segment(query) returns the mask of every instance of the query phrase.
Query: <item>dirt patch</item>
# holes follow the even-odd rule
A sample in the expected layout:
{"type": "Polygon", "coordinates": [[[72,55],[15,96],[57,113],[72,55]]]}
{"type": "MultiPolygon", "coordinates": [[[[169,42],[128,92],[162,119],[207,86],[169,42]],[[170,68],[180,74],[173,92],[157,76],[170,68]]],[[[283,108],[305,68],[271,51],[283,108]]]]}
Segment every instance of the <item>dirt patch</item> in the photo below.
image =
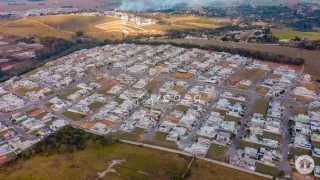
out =
{"type": "Polygon", "coordinates": [[[189,79],[193,77],[195,75],[191,73],[183,73],[175,72],[177,73],[173,73],[171,76],[175,78],[182,79],[189,79]]]}
{"type": "Polygon", "coordinates": [[[108,168],[106,168],[108,169],[100,173],[98,171],[98,176],[99,174],[98,178],[95,179],[97,180],[101,178],[105,177],[106,174],[110,172],[118,174],[120,176],[116,171],[117,170],[113,169],[113,166],[120,164],[120,165],[125,162],[127,161],[124,159],[122,160],[114,160],[110,163],[108,168]]]}

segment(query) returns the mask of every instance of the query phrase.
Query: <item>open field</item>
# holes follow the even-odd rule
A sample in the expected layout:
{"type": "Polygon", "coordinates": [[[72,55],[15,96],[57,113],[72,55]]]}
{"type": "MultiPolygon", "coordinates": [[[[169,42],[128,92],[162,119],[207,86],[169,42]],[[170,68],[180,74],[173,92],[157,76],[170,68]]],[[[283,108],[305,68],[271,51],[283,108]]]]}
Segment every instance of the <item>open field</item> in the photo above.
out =
{"type": "Polygon", "coordinates": [[[62,30],[73,32],[79,31],[88,32],[97,31],[101,31],[101,29],[94,27],[100,24],[117,21],[120,19],[109,17],[105,17],[89,16],[69,15],[52,15],[50,16],[41,16],[31,17],[27,19],[30,20],[35,21],[41,23],[42,23],[51,27],[62,30]]]}
{"type": "MultiPolygon", "coordinates": [[[[317,57],[320,57],[320,51],[314,50],[316,51],[312,51],[308,50],[289,47],[280,46],[276,45],[261,44],[247,43],[239,43],[223,42],[219,42],[215,40],[203,40],[197,39],[193,40],[183,39],[174,39],[170,40],[167,39],[163,40],[158,40],[156,41],[163,42],[188,43],[190,43],[202,46],[207,44],[210,45],[218,45],[223,47],[236,48],[240,48],[264,52],[270,52],[280,54],[291,57],[295,58],[299,56],[305,60],[304,67],[304,72],[312,75],[318,77],[320,77],[320,70],[319,72],[320,65],[320,61],[317,61],[317,57]]],[[[300,68],[302,67],[298,66],[296,66],[300,68]]]]}
{"type": "Polygon", "coordinates": [[[86,117],[85,115],[72,112],[68,111],[66,111],[62,114],[65,116],[70,119],[75,120],[73,121],[78,121],[86,117]]]}
{"type": "Polygon", "coordinates": [[[253,109],[253,111],[251,112],[255,113],[259,113],[265,116],[266,118],[268,106],[269,105],[269,101],[265,99],[257,99],[254,104],[253,109]]]}
{"type": "Polygon", "coordinates": [[[230,148],[228,147],[212,143],[210,146],[210,147],[206,155],[206,157],[211,159],[219,161],[224,162],[226,154],[226,151],[230,148]]]}
{"type": "Polygon", "coordinates": [[[73,34],[74,33],[64,31],[60,31],[60,30],[43,25],[44,24],[34,22],[27,19],[18,19],[20,20],[16,20],[9,22],[11,23],[7,23],[0,25],[0,32],[2,33],[6,33],[11,35],[24,36],[36,35],[43,36],[53,36],[63,38],[70,39],[73,34]]]}
{"type": "Polygon", "coordinates": [[[211,179],[218,180],[226,180],[230,179],[235,180],[259,180],[266,179],[261,177],[260,177],[246,173],[245,172],[229,168],[215,164],[212,164],[209,162],[199,160],[195,160],[191,167],[191,175],[187,178],[185,179],[194,180],[213,180],[211,179]]]}
{"type": "Polygon", "coordinates": [[[184,73],[176,72],[171,75],[171,76],[178,79],[189,79],[193,77],[195,75],[191,73],[184,73]]]}
{"type": "Polygon", "coordinates": [[[48,156],[37,155],[28,160],[20,159],[16,164],[0,170],[0,179],[81,179],[96,179],[98,176],[98,172],[102,172],[109,168],[111,162],[117,160],[126,160],[121,164],[117,164],[112,167],[115,171],[106,173],[104,179],[176,179],[182,176],[191,158],[175,154],[127,144],[118,143],[113,145],[104,147],[97,145],[92,145],[84,150],[65,154],[55,154],[48,156]]]}
{"type": "Polygon", "coordinates": [[[257,162],[256,165],[256,172],[260,172],[261,173],[270,175],[274,177],[278,177],[280,172],[276,167],[267,165],[257,162]]]}
{"type": "Polygon", "coordinates": [[[272,29],[272,32],[274,36],[280,39],[294,39],[295,37],[306,38],[314,40],[319,40],[320,38],[320,33],[318,32],[305,32],[295,31],[288,29],[272,29]]]}
{"type": "MultiPolygon", "coordinates": [[[[181,179],[191,159],[192,158],[176,154],[152,149],[139,146],[130,145],[122,143],[118,143],[108,146],[103,147],[90,142],[88,147],[84,150],[72,153],[58,154],[53,154],[48,156],[40,155],[36,155],[28,160],[21,158],[16,162],[0,170],[0,179],[89,179],[96,179],[99,177],[98,173],[103,176],[99,179],[181,179]],[[111,166],[112,162],[124,160],[121,163],[111,166]],[[106,171],[109,167],[115,171],[106,171]]],[[[246,179],[247,180],[259,180],[264,178],[241,171],[197,159],[191,165],[189,173],[185,178],[192,180],[197,179],[208,180],[213,178],[217,180],[233,179],[238,180],[246,179]]]]}
{"type": "MultiPolygon", "coordinates": [[[[248,70],[244,69],[238,73],[232,78],[231,77],[230,81],[235,82],[240,82],[242,80],[249,80],[253,83],[251,84],[254,85],[262,78],[266,71],[264,70],[258,69],[252,70],[248,70]]],[[[244,85],[243,87],[242,84],[238,84],[237,87],[241,89],[248,89],[249,87],[244,85]]]]}
{"type": "Polygon", "coordinates": [[[147,144],[159,146],[177,150],[179,149],[177,143],[173,141],[166,140],[167,133],[159,132],[158,131],[156,132],[155,133],[154,137],[153,137],[149,139],[144,139],[142,142],[147,144]]]}
{"type": "Polygon", "coordinates": [[[151,81],[145,86],[145,89],[150,93],[157,87],[161,84],[161,81],[159,80],[155,80],[155,79],[151,81]]]}
{"type": "Polygon", "coordinates": [[[219,27],[223,25],[230,24],[231,22],[231,20],[227,18],[212,18],[196,16],[186,15],[179,15],[175,16],[170,16],[169,18],[163,19],[173,24],[196,27],[201,28],[215,28],[219,27]]]}

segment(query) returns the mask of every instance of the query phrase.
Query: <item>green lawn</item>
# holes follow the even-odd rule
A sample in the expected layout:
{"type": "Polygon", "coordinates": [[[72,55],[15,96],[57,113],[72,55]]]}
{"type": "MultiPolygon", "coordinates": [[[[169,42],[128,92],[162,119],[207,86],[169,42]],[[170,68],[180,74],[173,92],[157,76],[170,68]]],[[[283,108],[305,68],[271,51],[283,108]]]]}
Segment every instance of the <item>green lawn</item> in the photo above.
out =
{"type": "Polygon", "coordinates": [[[72,112],[68,111],[65,111],[63,114],[63,115],[72,120],[77,121],[78,121],[86,117],[85,115],[72,112]]]}
{"type": "Polygon", "coordinates": [[[254,106],[253,107],[253,113],[259,113],[265,116],[265,117],[267,116],[267,112],[269,103],[269,101],[265,99],[257,99],[255,102],[254,106]]]}
{"type": "Polygon", "coordinates": [[[94,103],[93,101],[93,103],[89,105],[89,108],[92,110],[96,110],[103,106],[104,104],[100,102],[95,101],[94,103]]]}
{"type": "Polygon", "coordinates": [[[229,148],[229,147],[216,144],[212,143],[210,146],[210,147],[205,157],[215,160],[219,161],[224,162],[225,158],[226,152],[229,148]]]}
{"type": "Polygon", "coordinates": [[[274,34],[272,35],[281,40],[282,39],[293,39],[298,36],[299,37],[298,33],[297,35],[293,34],[274,34]]]}

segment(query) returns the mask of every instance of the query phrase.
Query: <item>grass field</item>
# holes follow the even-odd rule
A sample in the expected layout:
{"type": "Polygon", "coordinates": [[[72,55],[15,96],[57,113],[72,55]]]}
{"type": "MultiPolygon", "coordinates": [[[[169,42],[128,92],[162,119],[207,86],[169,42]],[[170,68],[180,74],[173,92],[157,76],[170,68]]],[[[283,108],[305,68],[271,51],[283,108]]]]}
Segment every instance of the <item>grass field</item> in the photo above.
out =
{"type": "Polygon", "coordinates": [[[295,37],[306,38],[314,40],[319,40],[320,38],[320,33],[318,32],[305,32],[295,31],[288,29],[272,29],[272,32],[274,36],[280,39],[294,39],[295,37]]]}
{"type": "Polygon", "coordinates": [[[92,110],[96,110],[103,106],[104,104],[100,102],[96,101],[97,102],[93,102],[93,103],[89,105],[89,108],[92,110]]]}
{"type": "Polygon", "coordinates": [[[206,157],[211,159],[219,161],[224,162],[226,154],[226,151],[230,148],[228,147],[212,143],[210,146],[210,147],[206,155],[206,157]]]}
{"type": "Polygon", "coordinates": [[[139,128],[134,128],[132,132],[129,132],[119,131],[115,133],[114,134],[115,137],[121,139],[132,141],[139,142],[137,141],[141,141],[144,133],[145,129],[139,128]]]}
{"type": "Polygon", "coordinates": [[[105,171],[113,160],[126,160],[122,164],[118,164],[112,167],[116,172],[108,172],[103,179],[176,179],[182,176],[191,158],[175,154],[127,144],[118,143],[113,145],[104,147],[93,145],[82,151],[78,151],[73,153],[61,154],[56,154],[49,156],[45,156],[37,155],[29,160],[20,159],[16,164],[4,169],[0,169],[0,179],[96,179],[98,176],[98,172],[102,172],[105,171]]]}
{"type": "Polygon", "coordinates": [[[63,114],[63,115],[72,120],[77,121],[78,121],[86,117],[85,115],[72,112],[68,111],[65,111],[63,114]]]}
{"type": "Polygon", "coordinates": [[[156,132],[155,133],[154,137],[153,137],[149,139],[144,139],[142,142],[147,144],[159,146],[177,150],[179,149],[177,143],[173,141],[166,140],[167,133],[159,132],[158,131],[156,132]]]}
{"type": "Polygon", "coordinates": [[[191,167],[191,175],[186,178],[186,179],[191,180],[228,180],[230,179],[235,180],[259,180],[266,179],[261,177],[246,173],[242,171],[229,168],[215,164],[212,164],[208,162],[199,160],[195,160],[191,167]]]}
{"type": "Polygon", "coordinates": [[[257,162],[256,165],[256,172],[259,172],[265,174],[270,175],[274,177],[278,177],[280,172],[276,167],[267,165],[257,162]]]}
{"type": "Polygon", "coordinates": [[[265,116],[266,118],[269,102],[269,101],[265,99],[257,99],[255,102],[254,106],[253,107],[253,113],[259,113],[265,116]]]}
{"type": "MultiPolygon", "coordinates": [[[[266,72],[265,70],[258,69],[252,70],[248,70],[244,69],[238,73],[232,78],[230,80],[234,82],[240,82],[242,80],[250,80],[252,83],[252,85],[256,84],[263,76],[266,72]]],[[[246,87],[240,88],[243,86],[239,86],[237,85],[238,88],[244,89],[248,89],[250,87],[246,87]]]]}

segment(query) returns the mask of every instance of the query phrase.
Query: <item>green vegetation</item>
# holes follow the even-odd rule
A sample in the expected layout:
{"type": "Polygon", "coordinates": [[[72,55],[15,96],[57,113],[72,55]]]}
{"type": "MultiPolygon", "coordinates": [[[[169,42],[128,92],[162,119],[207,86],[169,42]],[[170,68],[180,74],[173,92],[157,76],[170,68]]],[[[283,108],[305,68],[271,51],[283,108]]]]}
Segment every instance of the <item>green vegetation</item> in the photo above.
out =
{"type": "Polygon", "coordinates": [[[143,135],[145,131],[145,129],[139,128],[135,128],[132,132],[128,133],[130,132],[119,131],[113,134],[113,136],[119,139],[130,140],[128,141],[133,141],[137,142],[141,140],[141,138],[143,135]]]}
{"type": "Polygon", "coordinates": [[[100,143],[88,143],[88,147],[84,150],[70,153],[59,154],[55,153],[49,156],[37,155],[28,160],[20,159],[16,162],[0,170],[0,179],[84,179],[96,179],[98,176],[98,172],[100,173],[109,168],[111,162],[117,160],[124,160],[124,162],[113,166],[112,168],[116,172],[107,172],[104,178],[111,179],[180,179],[184,172],[191,158],[175,154],[127,144],[117,143],[106,146],[101,146],[100,143]]]}
{"type": "Polygon", "coordinates": [[[93,103],[89,105],[89,108],[92,110],[96,110],[103,106],[104,104],[100,102],[96,101],[94,102],[93,103]]]}
{"type": "Polygon", "coordinates": [[[237,170],[233,169],[223,166],[204,161],[199,160],[195,160],[190,169],[191,169],[191,173],[186,178],[186,179],[191,180],[213,180],[211,179],[218,180],[225,180],[229,179],[236,180],[262,180],[266,179],[259,176],[253,175],[240,170],[237,170]]]}
{"type": "Polygon", "coordinates": [[[85,115],[76,113],[68,111],[66,111],[62,114],[65,116],[70,119],[75,121],[79,121],[87,116],[85,115]]]}

